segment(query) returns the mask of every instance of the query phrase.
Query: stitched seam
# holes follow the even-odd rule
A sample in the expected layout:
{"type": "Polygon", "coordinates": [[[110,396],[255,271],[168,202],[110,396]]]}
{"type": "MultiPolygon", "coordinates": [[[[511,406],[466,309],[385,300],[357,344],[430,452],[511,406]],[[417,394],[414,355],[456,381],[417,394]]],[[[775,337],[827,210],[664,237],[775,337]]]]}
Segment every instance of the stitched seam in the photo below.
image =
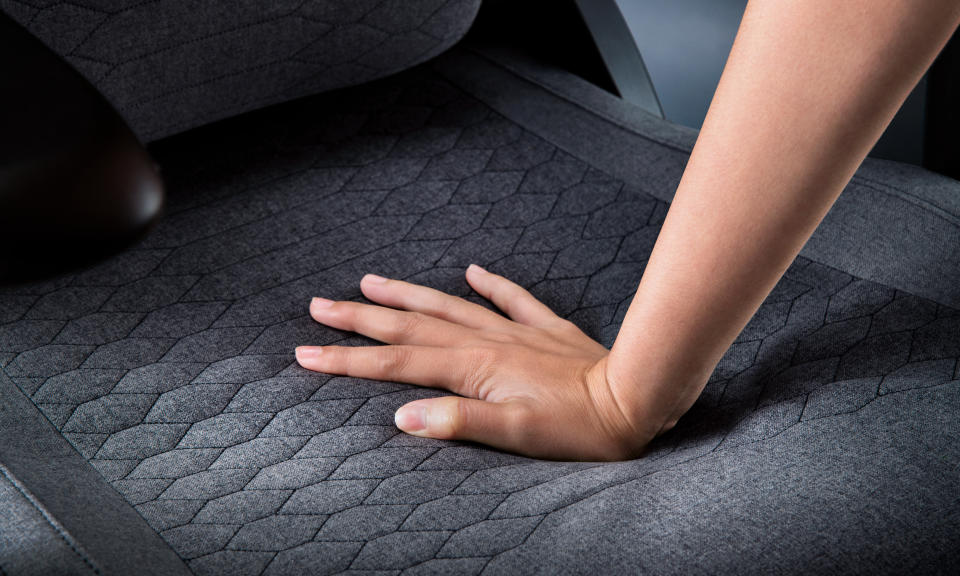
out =
{"type": "Polygon", "coordinates": [[[689,155],[692,150],[676,144],[664,141],[640,132],[630,126],[622,126],[620,121],[600,111],[594,110],[564,94],[554,87],[545,84],[535,79],[529,78],[505,64],[475,49],[467,47],[470,53],[483,59],[523,81],[546,91],[567,103],[590,114],[601,118],[615,127],[644,139],[652,143],[660,145],[669,149],[689,155]]]}
{"type": "Polygon", "coordinates": [[[84,552],[81,551],[73,539],[32,495],[26,489],[1,462],[0,464],[0,472],[14,487],[40,514],[74,553],[92,570],[94,574],[100,575],[101,571],[84,552]]]}

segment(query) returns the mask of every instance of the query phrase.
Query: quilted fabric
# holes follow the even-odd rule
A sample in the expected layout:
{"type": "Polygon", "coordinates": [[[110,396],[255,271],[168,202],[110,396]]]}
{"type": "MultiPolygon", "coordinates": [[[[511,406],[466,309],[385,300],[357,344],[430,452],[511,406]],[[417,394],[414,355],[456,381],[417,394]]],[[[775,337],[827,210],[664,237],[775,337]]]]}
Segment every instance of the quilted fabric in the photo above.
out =
{"type": "MultiPolygon", "coordinates": [[[[101,265],[44,282],[0,290],[0,364],[8,377],[197,574],[395,574],[607,573],[617,571],[675,573],[935,570],[958,557],[960,430],[960,310],[800,256],[723,359],[694,408],[640,460],[610,464],[537,461],[467,444],[421,439],[397,433],[392,412],[404,402],[441,393],[398,383],[366,381],[311,373],[296,366],[292,348],[302,344],[372,344],[362,338],[318,325],[306,315],[310,296],[359,300],[358,280],[367,271],[420,283],[480,301],[463,281],[464,268],[473,261],[512,278],[607,346],[612,343],[667,211],[668,180],[653,173],[643,185],[625,183],[496,112],[431,68],[420,68],[371,85],[283,105],[162,141],[154,149],[171,190],[169,213],[144,241],[101,265]]],[[[646,134],[636,160],[678,174],[687,158],[660,138],[646,134]]]]}
{"type": "Polygon", "coordinates": [[[366,82],[410,67],[445,50],[462,37],[472,22],[481,0],[273,0],[269,1],[203,0],[0,0],[0,8],[72,64],[110,100],[138,136],[147,141],[266,105],[330,89],[366,82]]]}

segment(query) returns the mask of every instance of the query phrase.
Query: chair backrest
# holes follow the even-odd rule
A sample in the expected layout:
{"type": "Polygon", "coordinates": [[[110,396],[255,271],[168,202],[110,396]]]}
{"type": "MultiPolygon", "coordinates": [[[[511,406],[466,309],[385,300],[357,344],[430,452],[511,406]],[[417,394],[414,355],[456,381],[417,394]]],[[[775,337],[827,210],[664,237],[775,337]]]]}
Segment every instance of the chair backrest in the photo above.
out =
{"type": "Polygon", "coordinates": [[[53,3],[44,9],[8,1],[1,8],[74,66],[106,96],[142,140],[149,141],[242,112],[313,93],[369,81],[418,64],[446,50],[465,34],[479,9],[479,0],[154,0],[87,0],[81,4],[53,3]]]}

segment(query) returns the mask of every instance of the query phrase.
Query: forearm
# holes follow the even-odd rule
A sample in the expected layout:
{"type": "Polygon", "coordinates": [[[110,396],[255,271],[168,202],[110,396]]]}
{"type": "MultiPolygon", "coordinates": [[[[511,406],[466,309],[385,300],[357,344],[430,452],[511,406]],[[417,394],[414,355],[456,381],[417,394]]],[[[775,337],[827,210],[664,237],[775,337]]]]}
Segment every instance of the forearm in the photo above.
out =
{"type": "Polygon", "coordinates": [[[639,287],[610,356],[607,371],[626,410],[658,430],[670,426],[696,399],[717,362],[796,256],[908,94],[949,37],[960,17],[960,3],[953,0],[834,1],[810,0],[802,2],[750,2],[704,125],[639,287]]]}

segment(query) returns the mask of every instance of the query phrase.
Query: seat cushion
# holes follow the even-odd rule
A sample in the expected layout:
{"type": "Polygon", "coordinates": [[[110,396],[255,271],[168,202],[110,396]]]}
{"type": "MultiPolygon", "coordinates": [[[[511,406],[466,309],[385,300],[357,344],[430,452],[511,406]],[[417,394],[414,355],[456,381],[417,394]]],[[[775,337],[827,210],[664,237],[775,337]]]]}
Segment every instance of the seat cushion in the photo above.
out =
{"type": "Polygon", "coordinates": [[[393,427],[393,411],[407,401],[444,393],[397,383],[334,377],[299,369],[292,352],[300,344],[370,345],[369,340],[316,324],[306,313],[311,296],[360,300],[359,279],[366,272],[422,283],[490,306],[464,283],[464,268],[473,261],[514,280],[606,345],[611,345],[641,275],[696,135],[618,102],[564,73],[500,55],[456,49],[439,60],[375,83],[262,110],[158,142],[153,148],[170,187],[169,211],[147,239],[98,266],[38,283],[0,290],[0,389],[24,408],[0,414],[0,459],[101,567],[126,556],[157,558],[143,567],[184,565],[195,574],[334,574],[350,570],[413,574],[616,573],[806,573],[810,571],[931,572],[960,560],[960,425],[960,289],[957,284],[958,183],[887,163],[868,163],[724,357],[692,410],[641,459],[616,463],[538,461],[471,444],[412,438],[393,427]],[[118,533],[151,532],[160,538],[115,539],[85,519],[109,514],[118,533]],[[66,439],[72,450],[37,473],[44,452],[66,439]],[[93,506],[118,492],[135,514],[93,506]],[[30,429],[12,426],[32,410],[44,414],[30,429]]]}

